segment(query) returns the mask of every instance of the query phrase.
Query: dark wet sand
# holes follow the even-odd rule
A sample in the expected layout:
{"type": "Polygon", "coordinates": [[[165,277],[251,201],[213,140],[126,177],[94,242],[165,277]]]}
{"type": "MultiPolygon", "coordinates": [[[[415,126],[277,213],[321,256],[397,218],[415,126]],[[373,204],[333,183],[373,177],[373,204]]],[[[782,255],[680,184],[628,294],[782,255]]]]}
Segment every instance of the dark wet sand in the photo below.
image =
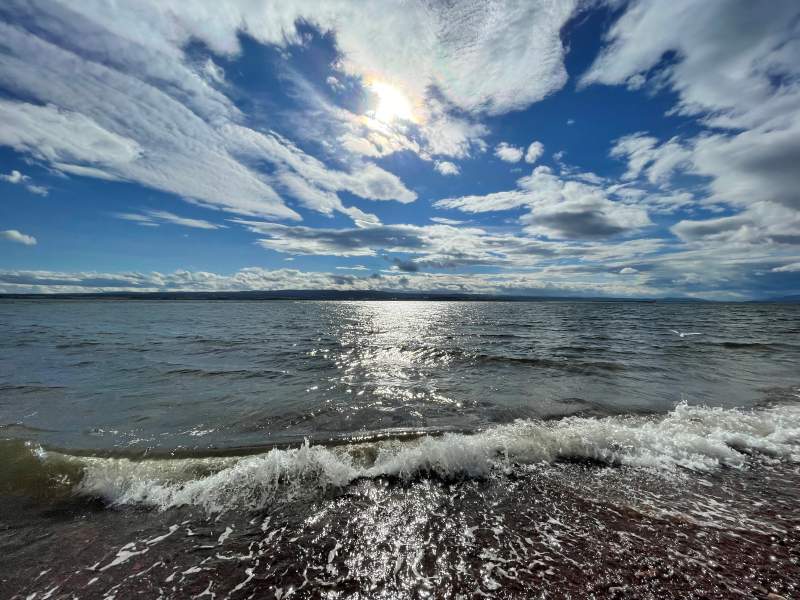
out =
{"type": "Polygon", "coordinates": [[[450,481],[423,478],[409,483],[385,480],[362,480],[342,490],[321,495],[299,492],[292,500],[285,496],[266,509],[211,516],[188,509],[167,510],[113,509],[81,498],[48,505],[5,496],[0,513],[0,589],[4,598],[69,598],[193,597],[270,598],[476,598],[589,598],[796,598],[800,592],[800,503],[797,499],[798,467],[789,465],[671,476],[624,468],[609,468],[583,462],[523,467],[482,480],[450,481]]]}

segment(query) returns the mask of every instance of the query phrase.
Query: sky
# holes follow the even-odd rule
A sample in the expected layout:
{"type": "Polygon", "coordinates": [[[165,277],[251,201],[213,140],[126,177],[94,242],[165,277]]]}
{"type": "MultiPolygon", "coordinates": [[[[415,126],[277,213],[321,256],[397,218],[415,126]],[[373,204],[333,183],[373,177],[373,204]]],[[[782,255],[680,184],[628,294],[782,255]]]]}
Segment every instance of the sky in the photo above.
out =
{"type": "Polygon", "coordinates": [[[4,0],[0,5],[0,293],[197,290],[352,289],[600,297],[683,297],[720,300],[746,300],[800,294],[800,4],[795,0],[631,0],[445,1],[246,0],[221,3],[201,0],[4,0]]]}

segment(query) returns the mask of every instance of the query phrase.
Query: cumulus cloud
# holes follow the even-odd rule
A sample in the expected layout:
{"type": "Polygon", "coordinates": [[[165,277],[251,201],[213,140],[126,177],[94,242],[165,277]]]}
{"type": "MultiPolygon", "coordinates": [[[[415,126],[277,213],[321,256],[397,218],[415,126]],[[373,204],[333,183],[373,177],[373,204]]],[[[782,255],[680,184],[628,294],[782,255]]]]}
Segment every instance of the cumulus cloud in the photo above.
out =
{"type": "Polygon", "coordinates": [[[751,207],[735,215],[709,219],[682,220],[671,227],[671,231],[681,239],[688,242],[712,242],[725,245],[733,244],[758,246],[768,243],[800,245],[800,212],[773,203],[754,203],[751,207]]]}
{"type": "Polygon", "coordinates": [[[671,230],[682,240],[696,244],[716,245],[715,251],[725,245],[797,244],[800,215],[800,80],[800,63],[796,60],[800,47],[797,36],[800,5],[790,0],[778,0],[765,9],[754,10],[752,3],[742,0],[727,0],[700,4],[683,0],[668,2],[641,0],[630,3],[606,36],[608,43],[581,81],[583,85],[598,83],[638,88],[646,85],[669,86],[678,98],[673,113],[697,117],[706,130],[691,138],[662,140],[640,132],[618,139],[611,155],[628,160],[626,180],[643,179],[662,188],[671,186],[676,175],[691,176],[703,180],[707,193],[701,203],[711,208],[728,205],[730,215],[704,219],[685,219],[675,224],[671,230]]]}
{"type": "Polygon", "coordinates": [[[662,184],[667,182],[676,170],[690,168],[692,153],[678,138],[673,138],[663,143],[659,143],[658,139],[640,132],[623,137],[617,140],[611,150],[611,157],[628,159],[628,168],[622,178],[626,180],[636,179],[643,173],[651,184],[662,184]]]}
{"type": "Polygon", "coordinates": [[[518,189],[479,196],[469,196],[439,200],[434,204],[440,208],[449,208],[471,213],[491,212],[524,207],[529,211],[520,219],[529,233],[554,238],[568,238],[577,239],[609,237],[649,226],[651,222],[645,208],[610,199],[608,191],[601,186],[576,179],[565,179],[557,175],[549,167],[539,166],[534,169],[532,174],[517,181],[518,189]]]}
{"type": "Polygon", "coordinates": [[[30,183],[31,178],[17,170],[13,170],[7,174],[0,174],[0,179],[9,183],[18,185],[20,184],[24,185],[27,190],[35,195],[46,196],[50,193],[46,187],[37,185],[30,183]]]}
{"type": "Polygon", "coordinates": [[[35,237],[23,233],[17,230],[10,230],[0,231],[0,238],[9,241],[19,243],[25,245],[36,245],[37,241],[35,237]]]}
{"type": "Polygon", "coordinates": [[[624,84],[632,77],[661,76],[679,95],[678,110],[686,114],[710,113],[708,121],[716,126],[751,127],[764,118],[771,119],[785,117],[787,106],[778,113],[773,110],[786,103],[786,93],[793,96],[797,86],[790,79],[786,90],[776,90],[775,78],[783,75],[797,76],[800,66],[789,57],[797,51],[796,22],[800,9],[794,0],[778,0],[771,2],[768,10],[753,10],[753,5],[745,0],[726,0],[700,4],[687,0],[663,3],[659,0],[633,1],[607,34],[608,44],[582,79],[582,83],[624,84]],[[662,74],[651,70],[671,51],[677,55],[662,74]]]}
{"type": "Polygon", "coordinates": [[[8,182],[14,184],[19,184],[24,182],[30,179],[28,176],[24,175],[18,170],[13,170],[7,174],[0,174],[0,179],[8,182]]]}
{"type": "Polygon", "coordinates": [[[460,170],[458,166],[452,162],[448,161],[436,161],[434,165],[435,169],[442,175],[456,175],[460,174],[460,170]]]}
{"type": "Polygon", "coordinates": [[[505,142],[500,142],[495,148],[494,154],[503,161],[513,163],[519,162],[523,157],[524,153],[522,148],[513,146],[505,142]]]}
{"type": "Polygon", "coordinates": [[[528,147],[525,154],[525,162],[531,164],[535,163],[543,154],[544,150],[544,146],[541,142],[537,141],[533,141],[528,147]]]}
{"type": "Polygon", "coordinates": [[[43,293],[193,291],[283,290],[290,289],[391,290],[496,294],[523,294],[549,296],[575,296],[579,295],[640,297],[657,295],[661,290],[645,285],[620,282],[619,278],[600,281],[587,280],[579,273],[549,273],[513,272],[489,274],[458,274],[405,271],[385,271],[379,275],[343,275],[291,269],[268,270],[250,266],[230,274],[180,270],[170,273],[123,272],[119,273],[28,271],[0,271],[0,293],[43,293]]]}
{"type": "Polygon", "coordinates": [[[343,83],[339,79],[332,75],[326,78],[326,82],[330,88],[336,91],[341,91],[346,88],[343,83]]]}
{"type": "MultiPolygon", "coordinates": [[[[387,255],[387,253],[414,255],[413,263],[418,267],[446,269],[464,266],[490,265],[494,266],[533,265],[554,256],[562,250],[558,244],[548,243],[522,235],[492,234],[480,228],[438,223],[426,226],[404,225],[381,225],[339,229],[292,226],[238,219],[234,221],[253,232],[265,236],[257,242],[264,248],[289,254],[338,256],[342,257],[387,255]]],[[[404,265],[410,264],[410,259],[403,258],[404,265]]]]}

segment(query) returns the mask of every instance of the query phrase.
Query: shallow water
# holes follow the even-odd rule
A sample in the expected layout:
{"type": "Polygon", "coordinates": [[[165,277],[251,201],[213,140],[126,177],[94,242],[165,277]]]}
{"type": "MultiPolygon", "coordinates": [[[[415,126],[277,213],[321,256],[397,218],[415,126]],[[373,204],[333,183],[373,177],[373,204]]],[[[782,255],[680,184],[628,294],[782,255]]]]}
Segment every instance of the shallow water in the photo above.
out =
{"type": "Polygon", "coordinates": [[[234,597],[617,597],[793,597],[800,593],[800,500],[800,306],[787,305],[597,303],[0,301],[0,554],[0,589],[5,597],[234,597]],[[671,329],[700,335],[679,337],[671,329]]]}

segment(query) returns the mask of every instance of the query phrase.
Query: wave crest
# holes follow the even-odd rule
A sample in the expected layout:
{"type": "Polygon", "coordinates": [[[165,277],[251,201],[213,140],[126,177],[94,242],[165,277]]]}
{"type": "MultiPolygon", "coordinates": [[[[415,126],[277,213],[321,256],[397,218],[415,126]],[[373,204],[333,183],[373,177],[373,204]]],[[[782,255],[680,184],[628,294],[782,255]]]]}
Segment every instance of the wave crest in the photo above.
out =
{"type": "Polygon", "coordinates": [[[260,508],[280,497],[290,497],[296,493],[343,487],[360,478],[396,477],[407,481],[424,475],[452,479],[487,476],[519,465],[586,459],[608,464],[671,472],[681,468],[704,472],[722,467],[743,468],[753,455],[763,462],[783,461],[800,462],[800,405],[784,405],[766,409],[746,410],[698,407],[679,404],[672,412],[659,416],[568,417],[558,421],[519,421],[473,434],[449,434],[412,440],[393,440],[328,447],[306,442],[297,448],[279,449],[248,457],[203,457],[179,459],[141,460],[78,457],[48,452],[39,453],[40,461],[59,461],[81,466],[82,476],[73,489],[80,494],[104,499],[112,505],[143,505],[162,509],[184,505],[199,506],[213,513],[235,508],[260,508]]]}

